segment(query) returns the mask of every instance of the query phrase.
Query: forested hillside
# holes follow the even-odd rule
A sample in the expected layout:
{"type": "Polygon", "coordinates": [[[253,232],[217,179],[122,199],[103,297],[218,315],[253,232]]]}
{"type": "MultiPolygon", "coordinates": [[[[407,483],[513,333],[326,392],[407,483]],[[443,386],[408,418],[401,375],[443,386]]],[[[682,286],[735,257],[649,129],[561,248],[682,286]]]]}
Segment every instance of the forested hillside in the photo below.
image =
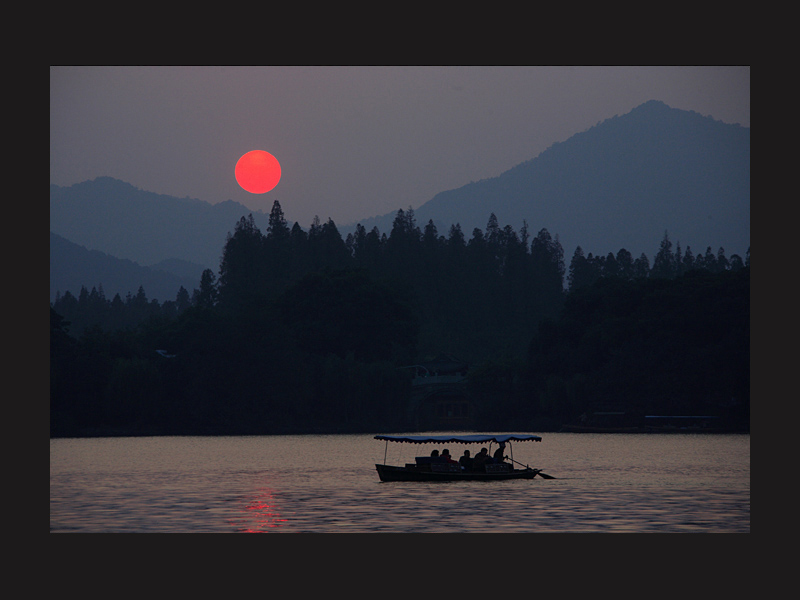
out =
{"type": "Polygon", "coordinates": [[[249,218],[242,218],[228,236],[217,275],[207,269],[198,289],[163,304],[147,300],[145,290],[118,303],[86,290],[79,299],[67,293],[51,305],[51,435],[106,433],[252,433],[294,431],[402,430],[410,425],[404,419],[410,381],[401,367],[445,351],[471,363],[471,388],[481,400],[485,426],[566,422],[584,411],[614,400],[627,405],[720,408],[733,395],[749,406],[749,373],[741,373],[749,356],[749,257],[726,257],[723,249],[694,256],[690,248],[674,250],[666,233],[651,266],[645,254],[634,258],[625,250],[599,258],[576,250],[567,268],[562,246],[545,228],[535,233],[501,226],[491,214],[486,227],[466,235],[456,224],[443,234],[430,222],[420,229],[412,211],[398,211],[390,233],[358,228],[344,240],[332,221],[289,227],[276,201],[265,233],[249,218]],[[107,320],[113,306],[127,316],[122,327],[107,320]]]}

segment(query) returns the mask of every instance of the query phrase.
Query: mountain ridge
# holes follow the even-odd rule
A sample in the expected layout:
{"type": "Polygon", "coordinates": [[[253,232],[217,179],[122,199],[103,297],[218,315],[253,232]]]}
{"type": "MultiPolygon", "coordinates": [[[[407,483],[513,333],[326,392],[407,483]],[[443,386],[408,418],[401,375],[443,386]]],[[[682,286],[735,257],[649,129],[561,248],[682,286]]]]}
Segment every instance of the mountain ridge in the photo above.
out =
{"type": "MultiPolygon", "coordinates": [[[[672,241],[702,251],[709,245],[743,255],[749,246],[750,130],[740,125],[730,125],[692,111],[671,108],[662,102],[652,99],[622,116],[615,115],[566,140],[555,143],[535,157],[513,167],[498,176],[481,180],[439,193],[413,211],[420,227],[432,220],[444,236],[451,225],[458,222],[467,238],[475,227],[483,229],[493,212],[501,224],[520,228],[525,220],[533,233],[546,227],[553,236],[558,235],[568,258],[579,245],[585,251],[603,255],[625,248],[636,256],[645,253],[652,258],[666,231],[672,241]]],[[[390,232],[394,212],[359,222],[368,230],[375,226],[382,232],[390,232]]],[[[346,230],[356,227],[354,222],[341,229],[346,230]]]]}
{"type": "Polygon", "coordinates": [[[261,227],[266,228],[269,216],[260,211],[254,211],[232,200],[213,204],[197,199],[175,197],[142,190],[126,182],[105,176],[64,187],[50,184],[50,228],[54,233],[91,250],[99,250],[119,258],[132,260],[143,265],[150,265],[169,259],[179,259],[199,264],[216,272],[227,235],[242,216],[253,214],[255,222],[261,227]]]}
{"type": "Polygon", "coordinates": [[[63,295],[68,291],[77,298],[82,287],[102,289],[105,297],[111,299],[117,293],[124,299],[128,293],[135,295],[141,285],[149,300],[157,299],[162,302],[174,299],[182,285],[191,296],[194,289],[199,287],[201,267],[190,263],[172,265],[173,269],[183,269],[185,275],[177,275],[158,266],[146,267],[128,259],[117,258],[98,250],[90,250],[50,231],[50,302],[54,301],[57,294],[63,295]]]}

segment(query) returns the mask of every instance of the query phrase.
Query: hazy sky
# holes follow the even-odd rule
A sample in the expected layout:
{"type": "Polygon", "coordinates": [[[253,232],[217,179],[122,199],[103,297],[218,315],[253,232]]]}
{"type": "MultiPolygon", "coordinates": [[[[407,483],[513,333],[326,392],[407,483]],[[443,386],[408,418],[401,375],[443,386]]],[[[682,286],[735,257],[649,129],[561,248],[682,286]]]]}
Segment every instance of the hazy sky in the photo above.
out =
{"type": "Polygon", "coordinates": [[[277,198],[287,218],[307,228],[315,215],[342,225],[410,206],[418,208],[437,193],[499,174],[607,118],[623,114],[651,99],[727,122],[750,126],[750,67],[92,67],[50,67],[50,183],[67,186],[103,175],[118,178],[144,190],[215,203],[231,199],[267,213],[277,198]],[[275,154],[283,168],[279,185],[268,194],[252,195],[239,187],[233,175],[238,157],[255,148],[275,154]]]}

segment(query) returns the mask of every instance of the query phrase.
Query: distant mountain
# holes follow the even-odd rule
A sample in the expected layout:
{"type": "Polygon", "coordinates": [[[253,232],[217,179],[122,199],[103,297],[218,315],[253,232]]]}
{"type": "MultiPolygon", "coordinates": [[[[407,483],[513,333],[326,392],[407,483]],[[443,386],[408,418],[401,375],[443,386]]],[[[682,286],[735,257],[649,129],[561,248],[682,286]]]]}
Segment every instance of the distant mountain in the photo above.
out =
{"type": "Polygon", "coordinates": [[[141,265],[151,265],[172,259],[186,261],[217,271],[228,231],[232,232],[241,217],[253,214],[256,224],[264,231],[268,225],[268,215],[248,208],[231,200],[214,204],[195,199],[174,197],[141,190],[127,183],[108,177],[100,177],[91,181],[82,182],[68,187],[50,185],[50,230],[74,243],[118,257],[135,261],[141,265]]]}
{"type": "MultiPolygon", "coordinates": [[[[199,264],[180,259],[171,258],[163,260],[148,267],[153,270],[166,272],[188,280],[199,282],[201,278],[203,270],[208,267],[199,264]]],[[[216,272],[216,268],[211,270],[216,272]]]]}
{"type": "MultiPolygon", "coordinates": [[[[666,230],[674,247],[679,242],[684,250],[688,244],[696,255],[711,245],[715,254],[719,247],[725,248],[727,257],[735,253],[744,256],[750,244],[750,128],[720,122],[691,111],[676,110],[659,101],[649,101],[624,115],[612,117],[560,143],[556,143],[536,157],[498,176],[439,193],[414,211],[420,229],[432,219],[441,235],[447,235],[451,224],[458,223],[469,240],[475,227],[485,230],[489,216],[494,212],[501,227],[509,224],[518,232],[526,220],[531,236],[544,227],[562,243],[567,265],[576,247],[600,256],[624,248],[637,257],[644,252],[652,261],[666,230]]],[[[396,212],[360,222],[369,232],[375,225],[383,233],[390,233],[396,212]]],[[[355,223],[339,229],[344,232],[353,230],[355,223]]]]}
{"type": "Polygon", "coordinates": [[[187,262],[182,265],[188,274],[183,277],[161,270],[141,266],[135,262],[125,259],[119,259],[97,250],[89,250],[50,231],[50,300],[54,301],[57,291],[63,295],[67,290],[77,297],[82,286],[89,290],[102,287],[105,297],[110,300],[118,293],[124,300],[129,291],[134,296],[142,285],[149,300],[157,299],[161,303],[168,300],[175,300],[181,285],[191,294],[195,288],[199,288],[200,277],[199,273],[195,276],[190,275],[191,271],[197,272],[198,266],[191,267],[187,262]]]}

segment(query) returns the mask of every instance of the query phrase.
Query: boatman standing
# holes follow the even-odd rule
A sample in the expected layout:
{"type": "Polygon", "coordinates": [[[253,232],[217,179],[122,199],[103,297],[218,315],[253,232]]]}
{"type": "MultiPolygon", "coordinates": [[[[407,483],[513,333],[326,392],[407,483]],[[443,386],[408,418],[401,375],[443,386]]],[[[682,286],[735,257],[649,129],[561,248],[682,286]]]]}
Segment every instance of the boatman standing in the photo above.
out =
{"type": "Polygon", "coordinates": [[[508,458],[504,456],[505,446],[505,442],[500,442],[498,448],[493,455],[494,461],[497,464],[503,463],[505,458],[508,458]]]}

